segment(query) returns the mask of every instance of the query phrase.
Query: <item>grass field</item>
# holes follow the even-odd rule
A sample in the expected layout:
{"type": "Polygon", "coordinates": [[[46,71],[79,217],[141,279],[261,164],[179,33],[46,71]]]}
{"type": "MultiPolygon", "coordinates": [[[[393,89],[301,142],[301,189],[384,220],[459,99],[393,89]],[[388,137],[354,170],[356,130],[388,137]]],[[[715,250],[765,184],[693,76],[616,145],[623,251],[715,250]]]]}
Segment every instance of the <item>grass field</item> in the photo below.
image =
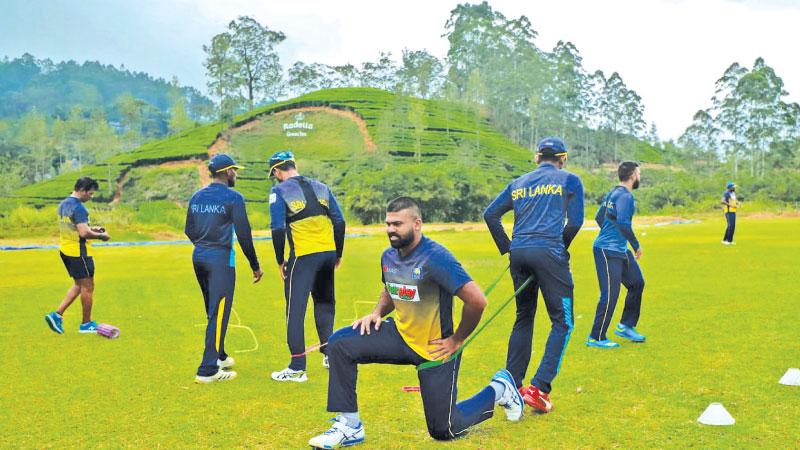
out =
{"type": "MultiPolygon", "coordinates": [[[[544,416],[526,415],[520,423],[507,423],[502,411],[457,442],[437,443],[427,436],[419,394],[401,392],[401,385],[417,385],[414,367],[361,366],[358,399],[368,438],[362,448],[754,448],[795,448],[799,447],[800,388],[777,384],[787,368],[800,366],[800,297],[797,293],[800,219],[739,220],[736,247],[719,245],[724,226],[722,217],[697,224],[638,228],[645,253],[641,262],[647,283],[639,331],[649,336],[646,344],[623,344],[613,352],[585,348],[598,293],[590,245],[597,231],[582,230],[572,247],[572,266],[575,282],[575,329],[553,391],[554,413],[544,416]],[[695,421],[710,402],[721,401],[738,421],[733,427],[707,427],[695,421]]],[[[309,357],[309,383],[284,385],[271,380],[268,373],[285,367],[289,354],[285,346],[284,303],[269,241],[256,246],[267,273],[260,284],[251,285],[246,263],[238,251],[240,269],[234,307],[244,325],[256,332],[259,350],[235,354],[239,379],[205,386],[191,383],[202,352],[204,310],[190,261],[191,246],[118,247],[97,249],[95,319],[120,326],[122,338],[111,341],[95,336],[78,334],[79,307],[76,303],[65,315],[65,335],[55,335],[46,326],[42,316],[56,307],[69,284],[56,250],[0,252],[3,279],[0,300],[6,318],[0,332],[5,368],[0,397],[1,448],[162,448],[197,447],[304,448],[309,437],[328,428],[325,406],[327,375],[318,352],[309,357]]],[[[337,275],[337,327],[368,311],[376,298],[380,288],[379,255],[388,243],[382,235],[347,240],[344,263],[337,275]]],[[[462,399],[484,386],[505,360],[506,344],[514,313],[508,307],[465,352],[459,386],[462,399]]],[[[433,232],[429,236],[449,247],[479,284],[487,286],[507,264],[493,248],[487,231],[433,232]]],[[[535,329],[533,361],[528,376],[535,371],[550,324],[540,303],[535,329]]],[[[245,328],[231,328],[227,340],[228,350],[248,350],[255,344],[245,328]]],[[[513,291],[506,278],[490,297],[486,317],[513,291]]],[[[309,313],[306,336],[310,346],[313,326],[309,313]]]]}

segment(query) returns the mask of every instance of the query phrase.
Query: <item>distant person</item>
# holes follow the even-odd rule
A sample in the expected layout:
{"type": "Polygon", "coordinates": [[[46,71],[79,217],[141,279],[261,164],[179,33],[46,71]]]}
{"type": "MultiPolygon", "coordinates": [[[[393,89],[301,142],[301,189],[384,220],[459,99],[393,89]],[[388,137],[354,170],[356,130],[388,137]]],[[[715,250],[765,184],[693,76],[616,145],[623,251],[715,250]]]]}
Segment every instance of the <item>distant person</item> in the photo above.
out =
{"type": "MultiPolygon", "coordinates": [[[[399,197],[387,204],[386,229],[390,244],[381,257],[383,287],[373,312],[336,332],[329,340],[330,369],[327,406],[328,412],[339,413],[328,431],[311,439],[309,443],[312,447],[330,449],[362,443],[365,438],[365,430],[360,418],[356,393],[358,365],[371,363],[405,365],[419,365],[428,361],[444,360],[457,351],[478,325],[487,302],[479,287],[447,249],[422,234],[422,215],[417,201],[407,197],[399,197]],[[454,331],[453,295],[463,300],[461,319],[454,331]],[[395,318],[382,319],[394,310],[395,318]]],[[[457,380],[462,357],[461,353],[452,360],[438,366],[418,370],[419,387],[429,435],[438,440],[450,440],[460,437],[472,426],[492,417],[495,405],[504,406],[508,420],[518,421],[522,416],[524,405],[511,374],[505,370],[498,371],[488,386],[469,399],[458,403],[457,380]]],[[[402,413],[388,404],[381,411],[384,418],[402,413]]]]}
{"type": "Polygon", "coordinates": [[[722,242],[723,245],[735,245],[734,239],[734,235],[736,223],[736,212],[739,205],[735,194],[736,186],[734,182],[729,182],[726,187],[726,191],[723,193],[721,203],[723,207],[727,224],[726,230],[722,242]]]}
{"type": "Polygon", "coordinates": [[[618,168],[618,177],[621,182],[605,195],[595,218],[601,230],[594,242],[593,251],[600,291],[600,296],[592,329],[586,344],[587,346],[606,349],[617,348],[619,344],[608,339],[606,334],[612,320],[620,291],[620,284],[624,285],[627,290],[624,309],[621,320],[614,331],[615,335],[637,342],[644,342],[646,338],[634,329],[639,320],[644,282],[641,270],[636,260],[642,256],[642,249],[632,228],[632,218],[635,212],[635,203],[632,191],[640,187],[641,173],[637,162],[627,161],[620,164],[618,168]],[[634,252],[628,249],[629,243],[634,252]]]}
{"type": "Polygon", "coordinates": [[[552,406],[549,395],[553,380],[559,372],[568,341],[574,326],[573,313],[573,294],[574,286],[570,270],[568,248],[584,221],[583,186],[579,177],[563,169],[567,158],[567,150],[564,141],[556,136],[541,139],[537,146],[538,150],[535,158],[538,168],[514,180],[485,210],[484,219],[501,254],[510,253],[510,272],[516,291],[531,276],[532,282],[516,296],[516,318],[508,344],[507,367],[517,382],[526,404],[543,413],[551,412],[552,406]],[[537,289],[541,290],[552,325],[539,367],[528,388],[522,385],[531,358],[534,317],[537,310],[537,289]],[[501,221],[503,214],[513,210],[514,222],[512,240],[508,238],[501,221]]]}
{"type": "Polygon", "coordinates": [[[306,382],[306,366],[304,324],[309,293],[314,302],[314,317],[325,369],[329,367],[326,344],[333,330],[335,309],[334,271],[339,266],[343,252],[345,232],[345,221],[341,210],[331,190],[323,183],[299,174],[293,153],[289,151],[278,151],[269,160],[269,175],[279,181],[272,189],[269,197],[272,239],[280,276],[284,281],[286,308],[287,340],[291,359],[288,368],[272,373],[272,379],[279,381],[306,382]],[[286,260],[285,244],[288,239],[289,254],[286,260]]]}
{"type": "Polygon", "coordinates": [[[203,296],[207,317],[204,353],[195,378],[196,383],[206,383],[231,380],[238,374],[228,369],[234,365],[234,360],[224,351],[224,343],[234,297],[235,279],[235,257],[233,247],[233,237],[234,231],[244,254],[248,259],[253,275],[253,282],[257,283],[263,275],[253,244],[250,225],[243,196],[233,189],[237,176],[237,170],[241,169],[229,155],[217,154],[210,161],[208,165],[212,178],[212,183],[193,194],[188,204],[185,228],[185,235],[194,243],[193,260],[194,270],[203,296]]]}
{"type": "Polygon", "coordinates": [[[46,315],[45,319],[50,328],[56,333],[63,334],[63,314],[78,296],[81,296],[82,312],[82,322],[78,328],[78,333],[97,333],[97,324],[91,317],[93,302],[94,280],[95,267],[92,253],[90,240],[99,239],[107,242],[110,238],[104,228],[89,226],[89,213],[83,204],[91,199],[99,188],[97,181],[88,177],[82,177],[75,182],[73,193],[59,204],[58,210],[60,237],[60,255],[64,265],[70,277],[74,280],[74,284],[68,291],[57,310],[46,315]]]}

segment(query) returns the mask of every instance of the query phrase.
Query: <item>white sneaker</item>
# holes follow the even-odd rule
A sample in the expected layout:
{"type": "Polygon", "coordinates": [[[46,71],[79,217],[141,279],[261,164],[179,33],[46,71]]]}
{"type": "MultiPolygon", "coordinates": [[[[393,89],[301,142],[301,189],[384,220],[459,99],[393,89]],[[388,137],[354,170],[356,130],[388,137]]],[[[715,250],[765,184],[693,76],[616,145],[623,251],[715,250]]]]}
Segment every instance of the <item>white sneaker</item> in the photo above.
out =
{"type": "Polygon", "coordinates": [[[197,375],[195,378],[195,383],[202,384],[215,382],[220,381],[227,381],[231,380],[237,376],[237,373],[234,371],[224,371],[220,369],[214,375],[208,376],[203,376],[197,375]]]}
{"type": "Polygon", "coordinates": [[[217,364],[220,369],[227,369],[233,366],[235,363],[234,359],[230,356],[229,356],[224,360],[217,360],[217,364]]]}
{"type": "Polygon", "coordinates": [[[334,424],[329,430],[320,435],[314,437],[309,440],[309,446],[321,449],[331,449],[359,444],[364,442],[365,434],[363,424],[360,422],[356,428],[349,427],[345,418],[341,415],[331,420],[334,424]]]}
{"type": "Polygon", "coordinates": [[[330,367],[329,363],[329,359],[327,355],[324,355],[323,358],[322,362],[322,366],[327,369],[331,368],[330,367]]]}
{"type": "Polygon", "coordinates": [[[505,411],[508,421],[519,421],[523,415],[525,403],[521,394],[517,388],[512,375],[505,369],[500,369],[495,375],[491,381],[501,383],[505,388],[501,397],[496,403],[501,406],[505,409],[505,411]]]}
{"type": "Polygon", "coordinates": [[[730,243],[726,241],[725,242],[724,240],[720,242],[724,245],[730,245],[730,243]]]}
{"type": "Polygon", "coordinates": [[[287,368],[281,371],[277,372],[272,372],[271,376],[273,380],[278,381],[284,382],[288,381],[297,382],[303,382],[307,381],[307,376],[305,371],[299,370],[294,370],[287,368]]]}

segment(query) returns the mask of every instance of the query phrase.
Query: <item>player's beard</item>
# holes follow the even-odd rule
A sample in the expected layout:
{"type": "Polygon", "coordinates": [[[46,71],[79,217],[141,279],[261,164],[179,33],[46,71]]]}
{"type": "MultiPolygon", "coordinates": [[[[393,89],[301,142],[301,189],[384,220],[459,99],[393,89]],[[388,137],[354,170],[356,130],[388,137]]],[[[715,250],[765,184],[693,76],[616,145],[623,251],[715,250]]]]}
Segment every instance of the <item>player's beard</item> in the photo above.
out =
{"type": "Polygon", "coordinates": [[[638,179],[636,180],[635,180],[632,186],[633,189],[635,190],[639,188],[640,184],[640,180],[638,179]]]}
{"type": "Polygon", "coordinates": [[[235,179],[231,178],[228,178],[227,183],[228,187],[230,187],[231,188],[235,186],[235,179]]]}
{"type": "Polygon", "coordinates": [[[408,234],[404,235],[397,233],[386,233],[390,239],[390,244],[392,248],[397,249],[406,247],[411,244],[414,240],[414,232],[412,229],[408,234]],[[396,236],[400,239],[395,240],[391,240],[391,236],[396,236]]]}

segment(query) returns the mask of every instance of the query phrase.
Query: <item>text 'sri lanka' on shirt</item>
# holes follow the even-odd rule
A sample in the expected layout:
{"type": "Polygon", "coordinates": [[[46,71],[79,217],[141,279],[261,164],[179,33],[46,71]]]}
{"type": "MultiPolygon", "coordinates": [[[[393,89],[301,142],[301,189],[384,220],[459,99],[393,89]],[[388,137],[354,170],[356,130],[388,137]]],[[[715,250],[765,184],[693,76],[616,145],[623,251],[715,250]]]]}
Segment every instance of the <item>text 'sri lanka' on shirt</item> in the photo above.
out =
{"type": "Polygon", "coordinates": [[[59,249],[64,255],[74,257],[85,257],[92,256],[91,247],[91,243],[86,239],[80,236],[77,229],[77,224],[84,223],[89,224],[89,215],[88,211],[80,200],[71,196],[61,202],[58,207],[60,244],[59,249]]]}
{"type": "Polygon", "coordinates": [[[583,186],[579,176],[557,167],[546,161],[536,169],[512,181],[485,210],[484,219],[501,254],[507,253],[510,249],[534,247],[548,247],[567,248],[583,224],[584,212],[583,186]],[[508,239],[501,221],[502,216],[510,210],[514,210],[514,224],[512,238],[508,239]]]}
{"type": "Polygon", "coordinates": [[[635,200],[633,194],[623,186],[617,186],[605,195],[596,215],[595,220],[601,228],[600,232],[594,242],[592,246],[621,254],[619,256],[624,257],[629,243],[635,252],[640,246],[632,227],[632,219],[635,212],[635,200]]]}
{"type": "Polygon", "coordinates": [[[193,259],[215,261],[222,257],[229,257],[229,267],[234,267],[233,237],[235,232],[242,250],[249,262],[252,270],[259,270],[259,263],[253,245],[250,224],[247,215],[244,199],[240,193],[220,183],[212,183],[197,192],[191,198],[187,210],[185,233],[195,246],[193,259]]]}
{"type": "Polygon", "coordinates": [[[404,341],[421,357],[431,360],[429,341],[450,336],[454,333],[453,314],[453,297],[459,289],[472,279],[447,248],[424,236],[410,255],[401,256],[398,250],[390,247],[383,252],[381,259],[382,280],[395,306],[397,328],[404,341]]]}

